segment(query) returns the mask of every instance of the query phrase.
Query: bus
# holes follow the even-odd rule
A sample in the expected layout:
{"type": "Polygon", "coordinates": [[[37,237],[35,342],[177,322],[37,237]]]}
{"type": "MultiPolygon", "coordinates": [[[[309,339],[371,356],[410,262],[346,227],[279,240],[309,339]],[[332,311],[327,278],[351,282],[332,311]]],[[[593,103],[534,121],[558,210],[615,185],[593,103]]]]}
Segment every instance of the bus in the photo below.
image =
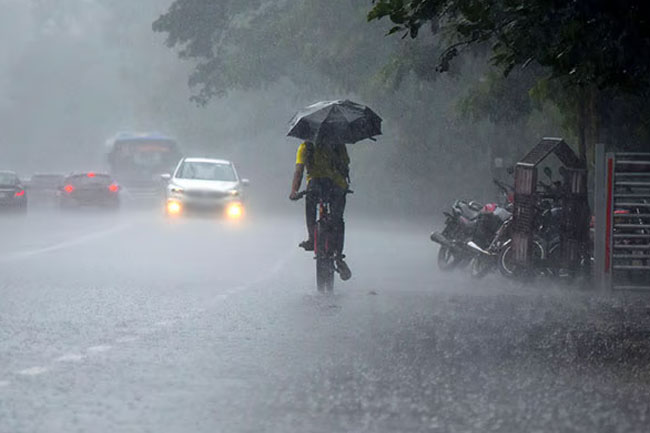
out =
{"type": "Polygon", "coordinates": [[[160,187],[161,175],[172,171],[182,156],[177,143],[173,138],[156,133],[121,133],[107,141],[109,149],[107,157],[110,173],[117,182],[128,190],[134,191],[141,190],[148,190],[152,191],[160,187]]]}

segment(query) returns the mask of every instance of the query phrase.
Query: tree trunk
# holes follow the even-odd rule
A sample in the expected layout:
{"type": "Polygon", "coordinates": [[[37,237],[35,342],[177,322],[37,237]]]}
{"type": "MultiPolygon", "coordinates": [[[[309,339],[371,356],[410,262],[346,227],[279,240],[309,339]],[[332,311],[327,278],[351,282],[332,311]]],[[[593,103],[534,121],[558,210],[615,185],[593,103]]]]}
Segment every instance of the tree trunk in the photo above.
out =
{"type": "Polygon", "coordinates": [[[595,144],[600,140],[600,113],[598,105],[599,92],[596,86],[590,86],[579,92],[578,109],[578,152],[579,156],[585,163],[588,168],[593,164],[595,144]]]}
{"type": "Polygon", "coordinates": [[[578,132],[578,155],[580,159],[586,162],[586,127],[587,123],[586,118],[586,109],[585,92],[581,91],[580,90],[578,100],[577,126],[578,132]]]}
{"type": "Polygon", "coordinates": [[[593,166],[595,155],[595,147],[597,142],[601,140],[600,133],[600,125],[601,127],[599,104],[599,89],[593,85],[588,88],[589,93],[588,98],[588,120],[587,127],[589,131],[585,151],[585,161],[588,168],[593,166]]]}

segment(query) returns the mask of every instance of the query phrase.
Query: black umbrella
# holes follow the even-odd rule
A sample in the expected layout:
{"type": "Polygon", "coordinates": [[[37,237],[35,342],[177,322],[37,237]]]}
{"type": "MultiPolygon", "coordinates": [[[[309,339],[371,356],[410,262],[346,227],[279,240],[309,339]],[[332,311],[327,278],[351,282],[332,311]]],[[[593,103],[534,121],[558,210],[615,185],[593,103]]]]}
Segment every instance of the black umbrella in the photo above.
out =
{"type": "Polygon", "coordinates": [[[316,143],[336,142],[347,143],[353,143],[368,138],[372,139],[377,135],[381,135],[381,124],[382,120],[376,113],[366,106],[347,100],[336,100],[334,101],[322,101],[309,106],[297,113],[291,121],[288,135],[316,143]]]}

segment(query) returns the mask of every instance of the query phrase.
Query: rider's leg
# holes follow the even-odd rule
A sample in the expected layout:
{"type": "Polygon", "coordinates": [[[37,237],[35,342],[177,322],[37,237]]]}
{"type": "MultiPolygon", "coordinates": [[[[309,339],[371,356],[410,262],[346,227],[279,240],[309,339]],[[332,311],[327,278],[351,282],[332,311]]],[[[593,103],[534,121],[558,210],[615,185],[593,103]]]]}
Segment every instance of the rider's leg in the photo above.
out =
{"type": "Polygon", "coordinates": [[[342,280],[346,280],[350,279],[352,275],[350,269],[344,259],[343,251],[345,235],[345,225],[343,217],[346,201],[345,191],[340,188],[335,188],[332,192],[330,200],[332,216],[334,228],[334,237],[336,244],[336,266],[342,280]]]}
{"type": "Polygon", "coordinates": [[[338,187],[334,187],[331,193],[331,210],[332,220],[334,227],[336,247],[337,256],[342,258],[343,254],[345,234],[344,211],[345,211],[346,199],[345,191],[338,187]]]}
{"type": "MultiPolygon", "coordinates": [[[[316,222],[317,200],[318,199],[316,195],[312,193],[308,193],[305,198],[305,213],[308,236],[307,240],[301,242],[299,246],[303,248],[307,251],[313,251],[314,247],[314,235],[316,222]]],[[[308,191],[313,192],[315,185],[313,179],[309,184],[307,188],[308,191]]]]}

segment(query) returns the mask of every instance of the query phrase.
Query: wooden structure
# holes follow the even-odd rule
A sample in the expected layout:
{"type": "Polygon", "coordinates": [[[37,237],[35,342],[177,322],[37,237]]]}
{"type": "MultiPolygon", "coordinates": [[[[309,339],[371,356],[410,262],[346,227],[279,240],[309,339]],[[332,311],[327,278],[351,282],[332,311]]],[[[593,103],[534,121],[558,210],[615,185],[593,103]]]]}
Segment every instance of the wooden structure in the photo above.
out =
{"type": "Polygon", "coordinates": [[[555,199],[563,208],[561,233],[562,263],[569,269],[575,268],[587,243],[589,231],[589,211],[587,191],[587,172],[584,164],[564,140],[557,138],[543,138],[515,167],[515,187],[513,248],[515,261],[525,269],[532,265],[531,247],[539,210],[538,205],[543,195],[549,196],[538,188],[538,167],[549,155],[555,155],[561,164],[562,183],[555,199]]]}

